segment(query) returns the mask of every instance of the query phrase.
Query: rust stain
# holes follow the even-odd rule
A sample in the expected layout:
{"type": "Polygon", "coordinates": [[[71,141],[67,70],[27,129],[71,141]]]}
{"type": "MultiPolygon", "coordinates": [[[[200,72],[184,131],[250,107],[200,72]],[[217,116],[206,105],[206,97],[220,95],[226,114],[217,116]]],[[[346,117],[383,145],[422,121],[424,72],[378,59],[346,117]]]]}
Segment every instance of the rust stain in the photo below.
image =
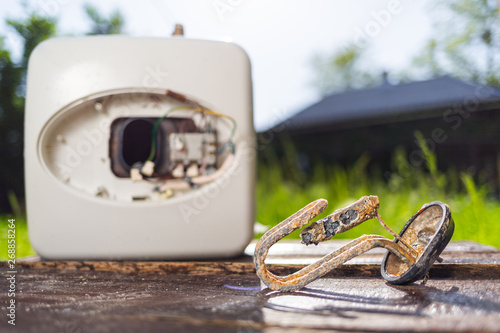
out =
{"type": "MultiPolygon", "coordinates": [[[[400,242],[390,240],[382,236],[374,235],[364,235],[352,241],[322,258],[314,263],[286,276],[277,276],[267,270],[265,259],[271,246],[295,230],[303,227],[326,208],[328,202],[324,199],[318,199],[303,208],[264,234],[256,245],[254,260],[257,275],[270,289],[284,292],[295,291],[330,272],[347,261],[376,247],[386,248],[391,254],[388,264],[388,273],[396,276],[402,274],[414,265],[435,231],[440,217],[437,210],[430,209],[422,214],[423,218],[416,218],[416,225],[408,228],[402,237],[397,236],[400,242]],[[428,214],[437,214],[437,218],[429,218],[428,214]]],[[[372,218],[379,217],[379,221],[384,227],[388,228],[382,221],[378,212],[380,204],[377,196],[364,196],[357,201],[341,209],[335,211],[325,218],[315,222],[301,232],[302,243],[307,245],[314,244],[331,239],[335,235],[351,229],[372,218]]],[[[414,217],[423,212],[419,211],[414,217]]]]}
{"type": "Polygon", "coordinates": [[[348,206],[337,210],[325,218],[312,224],[312,225],[302,230],[301,234],[302,242],[307,245],[314,244],[331,239],[336,234],[342,233],[359,225],[363,222],[376,217],[379,207],[379,200],[377,196],[365,196],[348,206]]]}

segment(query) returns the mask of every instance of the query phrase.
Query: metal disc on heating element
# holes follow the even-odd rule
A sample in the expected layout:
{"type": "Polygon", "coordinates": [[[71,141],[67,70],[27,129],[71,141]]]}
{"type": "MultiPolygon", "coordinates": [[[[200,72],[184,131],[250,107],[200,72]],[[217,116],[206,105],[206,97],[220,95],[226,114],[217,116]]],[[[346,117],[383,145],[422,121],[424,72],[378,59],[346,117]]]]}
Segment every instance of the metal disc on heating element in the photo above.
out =
{"type": "Polygon", "coordinates": [[[403,240],[417,250],[419,254],[413,265],[408,265],[395,255],[390,252],[386,253],[381,266],[381,273],[383,278],[390,283],[395,284],[404,284],[411,283],[424,277],[450,240],[453,234],[454,228],[454,223],[451,216],[450,208],[445,204],[439,201],[435,201],[425,205],[416,213],[409,220],[399,234],[403,240]]]}

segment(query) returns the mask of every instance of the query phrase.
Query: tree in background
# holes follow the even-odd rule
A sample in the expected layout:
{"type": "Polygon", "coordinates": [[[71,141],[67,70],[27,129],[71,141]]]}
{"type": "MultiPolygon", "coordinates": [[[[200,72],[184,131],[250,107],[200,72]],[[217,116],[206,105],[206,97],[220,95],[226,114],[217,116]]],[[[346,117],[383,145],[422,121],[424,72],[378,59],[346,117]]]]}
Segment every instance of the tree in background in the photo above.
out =
{"type": "Polygon", "coordinates": [[[437,32],[433,35],[440,37],[430,40],[420,56],[415,59],[414,65],[418,69],[427,71],[428,75],[433,77],[445,75],[449,75],[467,81],[490,85],[500,85],[500,45],[499,34],[500,24],[498,14],[498,0],[441,0],[434,11],[440,15],[436,25],[437,32]]]}
{"type": "Polygon", "coordinates": [[[89,19],[91,20],[92,24],[90,31],[87,35],[100,35],[121,34],[124,24],[124,20],[120,12],[116,11],[108,18],[103,17],[96,9],[96,8],[90,5],[85,5],[84,9],[89,19]]]}
{"type": "MultiPolygon", "coordinates": [[[[400,73],[392,73],[391,77],[399,81],[412,81],[448,75],[469,82],[491,85],[500,85],[500,26],[497,0],[441,0],[432,4],[431,12],[436,16],[435,32],[432,36],[439,36],[430,40],[420,54],[416,56],[411,67],[400,73]]],[[[372,71],[368,71],[361,66],[361,60],[369,47],[359,48],[354,44],[329,56],[315,56],[312,61],[316,79],[313,83],[322,95],[333,92],[339,92],[352,89],[366,88],[381,83],[379,75],[374,75],[372,71]]],[[[377,66],[371,62],[372,67],[377,66]]]]}
{"type": "Polygon", "coordinates": [[[364,88],[376,85],[379,82],[376,77],[361,66],[361,62],[363,55],[363,49],[362,49],[353,44],[329,56],[323,56],[317,55],[312,59],[312,63],[315,74],[315,79],[313,83],[321,94],[324,96],[328,94],[347,90],[364,88]]]}
{"type": "Polygon", "coordinates": [[[37,44],[54,35],[56,31],[56,23],[54,19],[41,17],[33,14],[25,20],[8,20],[7,24],[24,40],[24,48],[22,57],[18,65],[13,61],[9,52],[0,44],[0,155],[2,159],[0,166],[0,209],[4,211],[10,208],[19,215],[19,209],[16,197],[24,197],[24,175],[23,144],[24,130],[23,132],[26,76],[27,63],[30,55],[37,44]]]}
{"type": "MultiPolygon", "coordinates": [[[[49,17],[42,17],[33,12],[27,19],[7,20],[8,26],[12,28],[12,32],[17,34],[23,39],[23,51],[22,58],[17,62],[12,59],[10,51],[3,46],[3,37],[0,35],[0,156],[1,160],[0,167],[0,212],[12,212],[19,213],[17,198],[24,198],[24,167],[23,152],[24,124],[24,110],[27,66],[30,55],[36,46],[43,41],[57,34],[57,19],[49,17]]],[[[122,32],[124,21],[119,12],[113,13],[109,19],[99,14],[95,8],[87,5],[85,10],[91,22],[89,35],[104,34],[118,34],[122,32]]]]}

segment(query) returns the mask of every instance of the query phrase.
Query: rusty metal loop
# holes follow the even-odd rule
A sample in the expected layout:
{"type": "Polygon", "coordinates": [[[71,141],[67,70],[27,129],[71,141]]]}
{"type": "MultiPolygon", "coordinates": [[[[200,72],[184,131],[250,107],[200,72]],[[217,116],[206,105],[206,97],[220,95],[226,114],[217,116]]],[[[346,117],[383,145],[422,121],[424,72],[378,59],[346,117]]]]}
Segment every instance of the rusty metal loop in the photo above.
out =
{"type": "MultiPolygon", "coordinates": [[[[410,251],[396,243],[382,236],[374,235],[364,235],[352,241],[317,261],[292,274],[285,276],[278,276],[268,271],[265,262],[270,247],[293,231],[303,227],[319,214],[324,211],[328,203],[325,199],[318,199],[300,210],[265,233],[257,243],[254,256],[254,262],[258,276],[270,289],[280,291],[295,291],[316,280],[347,261],[376,247],[385,248],[409,265],[413,264],[415,259],[410,251]]],[[[373,217],[375,213],[378,214],[378,198],[373,196],[362,198],[355,203],[330,215],[331,216],[338,215],[345,211],[357,209],[360,217],[344,223],[358,225],[363,221],[373,217]],[[363,214],[367,209],[367,198],[376,198],[376,206],[370,206],[370,214],[363,214]]],[[[323,235],[320,241],[329,239],[323,235]]],[[[315,223],[324,223],[326,218],[315,223]]]]}

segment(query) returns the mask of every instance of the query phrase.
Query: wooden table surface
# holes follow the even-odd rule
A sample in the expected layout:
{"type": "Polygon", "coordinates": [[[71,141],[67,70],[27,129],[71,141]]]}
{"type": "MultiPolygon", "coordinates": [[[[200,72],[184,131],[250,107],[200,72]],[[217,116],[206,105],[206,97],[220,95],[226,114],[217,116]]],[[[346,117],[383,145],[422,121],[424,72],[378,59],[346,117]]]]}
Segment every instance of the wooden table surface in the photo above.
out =
{"type": "MultiPolygon", "coordinates": [[[[451,242],[442,255],[444,262],[434,264],[430,273],[430,280],[424,285],[417,283],[405,286],[397,286],[386,283],[380,276],[380,264],[384,251],[376,249],[356,258],[298,292],[288,293],[273,292],[263,287],[255,273],[251,256],[255,243],[249,245],[244,256],[230,260],[188,262],[160,261],[123,261],[113,262],[91,261],[41,261],[37,258],[17,263],[16,326],[7,325],[6,283],[1,284],[3,290],[0,294],[0,332],[189,332],[316,332],[324,330],[385,332],[437,331],[441,332],[482,331],[500,332],[500,251],[495,248],[469,242],[451,242]]],[[[330,241],[315,247],[306,247],[296,242],[280,242],[271,249],[267,261],[273,271],[279,274],[288,274],[341,246],[346,241],[330,241]]],[[[2,280],[6,282],[7,266],[1,262],[2,280]]]]}

